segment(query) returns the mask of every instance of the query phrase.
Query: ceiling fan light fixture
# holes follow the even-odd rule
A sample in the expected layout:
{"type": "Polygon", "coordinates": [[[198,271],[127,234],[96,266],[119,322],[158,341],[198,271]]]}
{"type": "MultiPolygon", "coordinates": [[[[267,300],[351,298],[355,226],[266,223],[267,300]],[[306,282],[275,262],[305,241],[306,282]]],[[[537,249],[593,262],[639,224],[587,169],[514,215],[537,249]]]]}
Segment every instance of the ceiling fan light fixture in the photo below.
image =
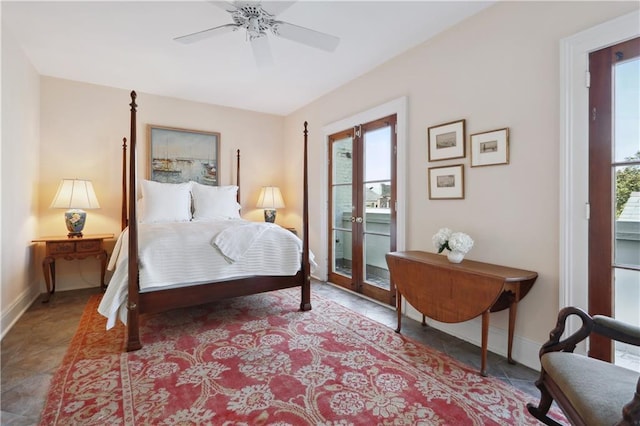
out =
{"type": "Polygon", "coordinates": [[[255,17],[250,17],[246,22],[245,26],[250,40],[261,37],[266,35],[265,29],[268,29],[268,26],[263,24],[259,18],[255,17]]]}

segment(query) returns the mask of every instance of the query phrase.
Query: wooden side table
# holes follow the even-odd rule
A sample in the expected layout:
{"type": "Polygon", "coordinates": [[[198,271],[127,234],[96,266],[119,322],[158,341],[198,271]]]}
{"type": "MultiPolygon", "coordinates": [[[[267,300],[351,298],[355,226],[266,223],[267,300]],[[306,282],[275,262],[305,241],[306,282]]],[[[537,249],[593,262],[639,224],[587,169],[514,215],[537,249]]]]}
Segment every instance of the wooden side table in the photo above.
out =
{"type": "Polygon", "coordinates": [[[32,240],[32,242],[44,242],[46,245],[46,254],[42,264],[47,290],[47,296],[43,303],[47,303],[52,295],[55,291],[56,280],[55,275],[55,259],[60,258],[67,260],[84,259],[88,257],[94,256],[101,261],[101,288],[105,290],[106,286],[104,281],[106,271],[107,253],[104,247],[104,240],[113,238],[115,234],[95,234],[93,235],[85,235],[79,238],[71,238],[64,236],[43,237],[32,240]]]}
{"type": "Polygon", "coordinates": [[[401,302],[403,296],[416,309],[423,314],[423,325],[425,325],[425,316],[446,323],[458,323],[482,316],[481,355],[481,375],[486,376],[487,344],[490,312],[496,312],[509,308],[508,353],[508,363],[515,363],[512,357],[512,351],[514,332],[518,302],[528,293],[538,276],[536,272],[464,259],[460,264],[449,263],[445,256],[420,251],[388,252],[386,258],[392,281],[397,291],[397,308],[398,326],[395,332],[401,332],[401,302]]]}

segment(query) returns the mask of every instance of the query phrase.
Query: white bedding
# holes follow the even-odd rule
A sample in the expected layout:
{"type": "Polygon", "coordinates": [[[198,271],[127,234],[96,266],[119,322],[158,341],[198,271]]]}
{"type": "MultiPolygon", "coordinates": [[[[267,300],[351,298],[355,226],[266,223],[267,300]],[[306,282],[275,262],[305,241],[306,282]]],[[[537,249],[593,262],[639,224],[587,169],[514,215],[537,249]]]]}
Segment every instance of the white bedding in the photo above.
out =
{"type": "MultiPolygon", "coordinates": [[[[170,287],[179,287],[257,275],[294,276],[300,268],[302,256],[302,241],[289,231],[275,224],[251,222],[238,219],[200,222],[179,222],[148,224],[139,223],[138,230],[140,293],[170,287]]],[[[119,237],[110,259],[108,269],[114,271],[98,310],[104,316],[108,318],[107,329],[114,327],[117,317],[126,325],[126,306],[128,286],[128,233],[126,229],[119,237]]]]}

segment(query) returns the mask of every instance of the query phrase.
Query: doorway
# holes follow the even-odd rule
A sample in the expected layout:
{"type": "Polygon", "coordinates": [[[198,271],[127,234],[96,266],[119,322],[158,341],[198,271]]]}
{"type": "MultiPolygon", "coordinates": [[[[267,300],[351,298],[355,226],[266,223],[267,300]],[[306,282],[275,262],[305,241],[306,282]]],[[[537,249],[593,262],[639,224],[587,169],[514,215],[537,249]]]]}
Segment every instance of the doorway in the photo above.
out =
{"type": "Polygon", "coordinates": [[[397,242],[397,114],[387,116],[354,126],[332,134],[328,138],[328,191],[328,260],[328,278],[330,282],[395,307],[395,290],[390,281],[385,256],[387,252],[396,250],[397,242]]]}
{"type": "MultiPolygon", "coordinates": [[[[597,314],[611,316],[631,324],[640,325],[640,57],[640,37],[589,53],[590,86],[589,91],[589,207],[588,308],[591,315],[597,314]]],[[[625,356],[640,356],[636,348],[618,342],[613,346],[611,340],[600,336],[592,336],[589,343],[589,356],[619,364],[625,356]]]]}

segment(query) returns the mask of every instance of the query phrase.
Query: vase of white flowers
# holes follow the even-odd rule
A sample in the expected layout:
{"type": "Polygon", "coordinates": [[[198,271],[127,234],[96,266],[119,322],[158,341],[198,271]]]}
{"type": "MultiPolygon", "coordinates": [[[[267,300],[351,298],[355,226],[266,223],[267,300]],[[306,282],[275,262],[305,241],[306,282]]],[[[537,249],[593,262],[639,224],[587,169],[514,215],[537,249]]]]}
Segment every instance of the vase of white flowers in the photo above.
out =
{"type": "Polygon", "coordinates": [[[447,256],[449,261],[453,263],[460,263],[466,254],[473,246],[474,242],[469,235],[461,232],[454,232],[448,228],[442,228],[432,237],[432,241],[435,247],[438,251],[439,254],[446,249],[448,250],[447,256]]]}
{"type": "Polygon", "coordinates": [[[455,251],[450,251],[447,253],[447,257],[450,263],[461,263],[464,258],[465,254],[465,253],[458,251],[453,250],[455,251]]]}

